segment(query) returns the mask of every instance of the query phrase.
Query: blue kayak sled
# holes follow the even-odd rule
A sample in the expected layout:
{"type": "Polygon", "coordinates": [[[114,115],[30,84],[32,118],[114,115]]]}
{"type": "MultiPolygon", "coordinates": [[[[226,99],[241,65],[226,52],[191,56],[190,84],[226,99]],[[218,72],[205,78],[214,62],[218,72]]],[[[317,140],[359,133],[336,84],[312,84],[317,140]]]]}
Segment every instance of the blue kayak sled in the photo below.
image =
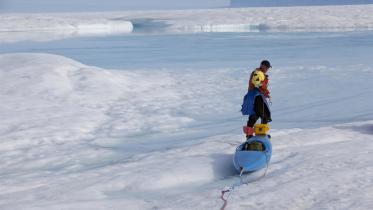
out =
{"type": "Polygon", "coordinates": [[[234,155],[233,162],[235,167],[238,172],[243,173],[248,173],[256,171],[267,167],[271,158],[272,152],[272,146],[270,141],[270,137],[267,135],[257,135],[259,136],[254,136],[249,139],[244,143],[238,146],[234,155]],[[247,149],[247,144],[254,143],[252,142],[261,143],[262,148],[261,151],[247,149]]]}

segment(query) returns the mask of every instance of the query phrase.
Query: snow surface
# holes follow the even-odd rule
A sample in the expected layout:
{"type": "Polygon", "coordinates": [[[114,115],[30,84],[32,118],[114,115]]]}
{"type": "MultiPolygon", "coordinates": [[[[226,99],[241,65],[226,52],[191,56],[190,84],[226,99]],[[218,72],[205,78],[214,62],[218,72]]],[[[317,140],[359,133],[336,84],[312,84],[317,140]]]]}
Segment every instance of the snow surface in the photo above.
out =
{"type": "MultiPolygon", "coordinates": [[[[230,131],[224,130],[225,124],[221,121],[214,125],[205,120],[240,106],[233,101],[223,99],[245,86],[245,81],[238,82],[239,78],[229,77],[224,69],[216,71],[211,75],[209,71],[183,72],[173,75],[166,71],[155,71],[151,74],[145,71],[109,70],[85,65],[65,57],[48,54],[2,54],[0,58],[0,160],[0,208],[5,209],[185,209],[219,209],[222,205],[220,190],[236,182],[232,161],[232,155],[236,146],[244,140],[238,127],[242,124],[238,121],[230,131]]],[[[260,181],[238,187],[230,197],[227,209],[371,209],[373,205],[373,120],[311,129],[272,129],[273,156],[267,176],[260,181]]],[[[361,77],[372,78],[372,68],[361,68],[339,71],[323,67],[305,69],[295,76],[302,82],[305,78],[301,75],[325,75],[335,79],[344,78],[348,75],[357,75],[357,81],[345,86],[361,83],[361,77]]],[[[274,86],[280,87],[278,95],[294,85],[286,79],[287,73],[274,71],[274,86]]],[[[361,90],[370,95],[373,86],[371,80],[366,80],[361,90]]],[[[321,80],[319,84],[312,84],[312,77],[304,84],[311,89],[326,83],[321,80]]],[[[368,105],[372,103],[370,97],[357,95],[357,100],[366,98],[368,105]]],[[[363,114],[369,114],[369,108],[361,109],[363,114]]],[[[291,109],[307,109],[307,107],[287,107],[291,109]]],[[[330,107],[324,114],[332,113],[334,108],[330,107]]],[[[288,103],[278,98],[276,103],[288,103]]],[[[356,105],[344,104],[351,109],[356,105]]],[[[345,94],[354,94],[353,89],[345,94]]]]}
{"type": "Polygon", "coordinates": [[[54,14],[0,14],[0,42],[12,42],[29,40],[40,41],[59,39],[74,36],[120,34],[129,33],[133,31],[139,33],[185,33],[208,32],[247,32],[270,31],[284,31],[288,32],[301,31],[343,31],[372,30],[373,26],[373,5],[350,5],[346,6],[330,6],[296,7],[252,8],[218,9],[185,10],[163,11],[133,11],[98,13],[76,13],[54,14]]]}

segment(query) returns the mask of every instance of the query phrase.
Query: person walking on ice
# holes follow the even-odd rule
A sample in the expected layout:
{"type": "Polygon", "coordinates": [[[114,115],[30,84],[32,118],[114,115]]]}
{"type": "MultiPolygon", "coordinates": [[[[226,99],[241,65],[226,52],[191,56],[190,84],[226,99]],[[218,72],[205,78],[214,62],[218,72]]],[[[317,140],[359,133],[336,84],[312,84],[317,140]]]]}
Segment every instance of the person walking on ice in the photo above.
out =
{"type": "Polygon", "coordinates": [[[243,103],[241,111],[243,115],[248,115],[249,117],[247,123],[247,125],[243,127],[243,130],[246,135],[247,140],[251,138],[254,134],[254,126],[258,119],[261,118],[261,124],[267,124],[272,121],[271,117],[271,113],[269,107],[269,102],[271,101],[270,92],[268,89],[269,77],[267,74],[268,70],[272,67],[268,60],[264,60],[260,63],[260,67],[255,69],[250,76],[247,94],[244,97],[243,103]]]}
{"type": "Polygon", "coordinates": [[[246,136],[246,141],[239,145],[236,149],[233,160],[235,169],[240,173],[240,177],[244,173],[249,173],[260,170],[265,168],[263,176],[264,177],[267,171],[272,154],[272,150],[271,137],[268,133],[269,129],[268,123],[272,121],[269,106],[270,98],[270,92],[268,89],[269,78],[267,73],[271,66],[270,62],[268,60],[264,60],[260,63],[260,67],[251,72],[248,87],[248,91],[244,98],[241,111],[243,115],[249,115],[246,126],[242,127],[246,136]],[[256,124],[256,121],[261,117],[261,124],[256,124]]]}

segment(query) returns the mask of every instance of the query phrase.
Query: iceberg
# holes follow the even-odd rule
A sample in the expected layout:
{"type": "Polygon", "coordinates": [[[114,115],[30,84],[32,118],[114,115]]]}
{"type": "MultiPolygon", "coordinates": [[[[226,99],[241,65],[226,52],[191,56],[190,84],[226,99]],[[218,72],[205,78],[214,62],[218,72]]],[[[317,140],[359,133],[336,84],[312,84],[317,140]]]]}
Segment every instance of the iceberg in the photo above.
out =
{"type": "Polygon", "coordinates": [[[130,21],[120,20],[112,20],[104,18],[81,15],[62,16],[46,14],[4,14],[0,16],[0,34],[1,42],[9,42],[7,43],[23,41],[48,41],[72,37],[87,36],[101,36],[127,34],[132,32],[133,26],[130,21]]]}
{"type": "Polygon", "coordinates": [[[285,32],[333,32],[352,31],[373,30],[373,22],[373,5],[345,5],[343,6],[317,6],[250,8],[208,9],[192,10],[148,11],[134,11],[91,13],[33,14],[4,14],[0,15],[0,30],[1,42],[13,42],[25,40],[43,41],[47,40],[78,36],[100,36],[126,34],[134,32],[146,34],[151,33],[189,33],[212,32],[257,32],[262,31],[285,32]]]}

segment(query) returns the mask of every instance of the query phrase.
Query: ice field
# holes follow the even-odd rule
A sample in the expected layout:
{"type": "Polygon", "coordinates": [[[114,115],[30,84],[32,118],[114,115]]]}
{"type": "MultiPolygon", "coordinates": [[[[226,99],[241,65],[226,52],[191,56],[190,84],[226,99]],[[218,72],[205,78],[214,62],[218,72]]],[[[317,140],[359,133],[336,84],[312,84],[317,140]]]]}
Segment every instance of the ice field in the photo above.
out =
{"type": "Polygon", "coordinates": [[[233,169],[232,158],[235,147],[245,140],[241,130],[246,119],[239,112],[250,71],[257,66],[261,59],[269,59],[274,67],[270,71],[273,120],[271,127],[273,154],[266,177],[256,182],[237,187],[231,195],[226,209],[371,209],[373,205],[373,98],[373,34],[370,30],[373,25],[372,5],[350,6],[195,10],[188,11],[107,13],[103,16],[93,13],[69,15],[70,19],[56,18],[67,14],[0,15],[0,120],[0,209],[64,209],[220,209],[223,203],[220,197],[221,190],[237,181],[237,172],[233,169]],[[255,21],[248,17],[248,13],[273,14],[273,19],[257,15],[255,21]],[[305,12],[318,18],[306,18],[305,12]],[[12,31],[15,22],[20,30],[12,31]],[[117,27],[118,20],[124,28],[117,27]]]}

